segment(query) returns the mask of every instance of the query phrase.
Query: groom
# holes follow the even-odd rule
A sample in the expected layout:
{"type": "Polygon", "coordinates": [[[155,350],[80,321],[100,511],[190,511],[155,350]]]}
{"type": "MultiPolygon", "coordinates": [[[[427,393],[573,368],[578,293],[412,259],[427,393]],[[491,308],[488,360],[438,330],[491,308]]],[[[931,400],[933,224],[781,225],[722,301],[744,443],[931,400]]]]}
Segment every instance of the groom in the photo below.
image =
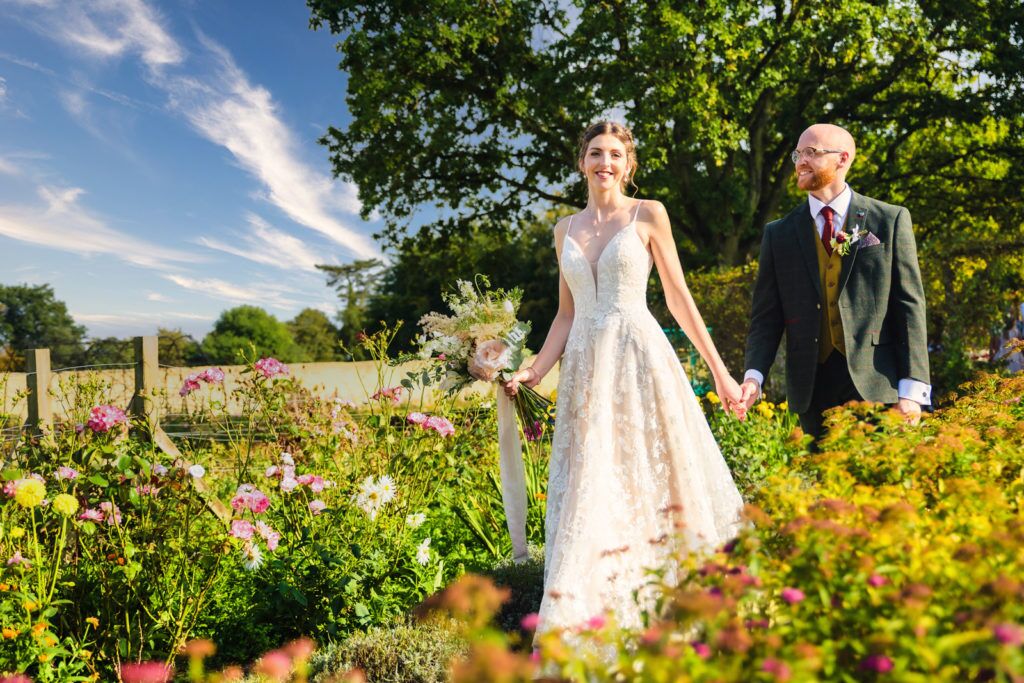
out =
{"type": "Polygon", "coordinates": [[[793,153],[798,188],[808,193],[808,199],[783,218],[765,226],[753,296],[741,403],[734,407],[739,417],[757,401],[782,337],[786,333],[786,389],[789,408],[798,414],[801,427],[817,441],[824,435],[822,412],[851,400],[864,400],[892,404],[912,422],[920,418],[921,406],[930,404],[931,394],[926,336],[925,301],[909,211],[853,192],[844,180],[855,157],[855,141],[846,130],[831,124],[815,124],[803,132],[793,153]]]}

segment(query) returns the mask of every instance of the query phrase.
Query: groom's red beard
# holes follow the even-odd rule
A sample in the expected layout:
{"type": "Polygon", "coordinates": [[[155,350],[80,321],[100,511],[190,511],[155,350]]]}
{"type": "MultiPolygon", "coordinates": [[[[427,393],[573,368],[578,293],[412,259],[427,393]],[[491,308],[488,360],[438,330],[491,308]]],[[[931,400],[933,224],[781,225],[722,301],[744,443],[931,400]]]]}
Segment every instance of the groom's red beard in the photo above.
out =
{"type": "Polygon", "coordinates": [[[797,180],[798,188],[805,191],[812,192],[817,191],[833,183],[836,178],[836,169],[830,168],[826,168],[818,170],[812,170],[809,176],[801,180],[797,171],[797,180]]]}

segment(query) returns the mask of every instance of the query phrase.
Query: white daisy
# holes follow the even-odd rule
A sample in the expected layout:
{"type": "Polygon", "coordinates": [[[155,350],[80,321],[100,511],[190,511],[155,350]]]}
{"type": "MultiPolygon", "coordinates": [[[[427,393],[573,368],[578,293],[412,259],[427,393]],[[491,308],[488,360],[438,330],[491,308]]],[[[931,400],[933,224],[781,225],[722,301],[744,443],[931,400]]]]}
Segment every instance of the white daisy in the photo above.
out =
{"type": "Polygon", "coordinates": [[[416,513],[407,515],[406,521],[407,525],[413,528],[417,528],[425,522],[426,516],[424,513],[416,513]]]}
{"type": "Polygon", "coordinates": [[[392,478],[388,475],[383,475],[377,483],[377,488],[379,489],[381,496],[381,505],[386,504],[392,501],[397,494],[396,484],[392,478]]]}
{"type": "Polygon", "coordinates": [[[259,546],[251,541],[247,541],[242,548],[243,562],[245,569],[252,571],[257,569],[263,564],[263,556],[259,546]]]}
{"type": "Polygon", "coordinates": [[[416,561],[422,565],[426,565],[430,560],[430,547],[431,539],[428,537],[418,546],[416,554],[416,561]]]}

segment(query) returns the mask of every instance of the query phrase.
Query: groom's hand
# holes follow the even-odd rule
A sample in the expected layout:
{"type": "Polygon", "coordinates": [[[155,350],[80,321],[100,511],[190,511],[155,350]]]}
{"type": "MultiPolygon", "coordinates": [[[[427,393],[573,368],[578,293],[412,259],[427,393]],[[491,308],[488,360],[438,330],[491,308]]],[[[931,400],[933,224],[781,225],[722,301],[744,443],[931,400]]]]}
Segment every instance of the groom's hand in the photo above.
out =
{"type": "Polygon", "coordinates": [[[740,403],[734,411],[739,419],[744,419],[746,413],[756,402],[760,394],[760,386],[754,379],[746,379],[740,386],[741,394],[740,399],[740,403]]]}
{"type": "Polygon", "coordinates": [[[904,418],[910,425],[917,425],[921,418],[921,405],[912,399],[900,398],[897,404],[896,408],[904,417],[904,418]]]}

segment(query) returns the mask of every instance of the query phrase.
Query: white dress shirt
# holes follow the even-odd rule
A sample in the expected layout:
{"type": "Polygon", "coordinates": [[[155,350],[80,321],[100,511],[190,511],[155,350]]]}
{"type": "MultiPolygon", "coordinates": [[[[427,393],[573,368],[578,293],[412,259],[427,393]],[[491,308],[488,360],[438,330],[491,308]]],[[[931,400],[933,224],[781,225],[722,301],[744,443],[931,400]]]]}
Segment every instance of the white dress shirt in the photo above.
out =
{"type": "MultiPolygon", "coordinates": [[[[843,191],[827,204],[812,194],[808,195],[809,210],[817,228],[819,240],[823,233],[825,218],[820,212],[826,205],[831,207],[834,211],[833,224],[833,231],[837,232],[843,229],[852,198],[852,192],[848,184],[843,191]]],[[[898,397],[913,400],[922,405],[930,405],[931,385],[909,378],[899,379],[898,388],[898,397]]],[[[752,379],[757,383],[759,391],[764,379],[762,373],[755,369],[748,369],[745,374],[744,380],[752,379]]]]}

